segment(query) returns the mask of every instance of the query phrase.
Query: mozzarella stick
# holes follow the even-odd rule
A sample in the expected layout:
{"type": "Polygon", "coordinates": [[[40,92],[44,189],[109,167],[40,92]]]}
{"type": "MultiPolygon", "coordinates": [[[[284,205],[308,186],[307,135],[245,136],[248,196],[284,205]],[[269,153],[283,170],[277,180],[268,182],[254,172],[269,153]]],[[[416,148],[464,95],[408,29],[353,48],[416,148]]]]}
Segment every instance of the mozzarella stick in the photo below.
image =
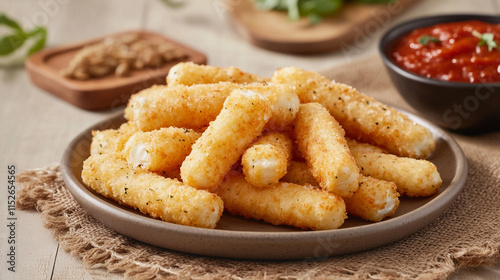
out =
{"type": "Polygon", "coordinates": [[[334,194],[309,186],[304,186],[288,183],[278,183],[268,188],[261,188],[255,187],[245,181],[244,176],[240,173],[232,171],[224,180],[219,190],[219,195],[223,199],[226,210],[233,215],[241,215],[247,218],[252,218],[258,220],[263,220],[274,225],[289,225],[304,229],[322,230],[335,229],[341,226],[347,217],[344,201],[339,197],[334,194]]]}
{"type": "Polygon", "coordinates": [[[295,87],[301,103],[317,102],[325,106],[328,110],[342,126],[349,137],[381,147],[396,155],[415,158],[426,158],[435,149],[435,141],[431,132],[426,128],[414,122],[402,113],[371,98],[358,92],[356,89],[344,84],[333,82],[319,74],[292,67],[278,69],[272,77],[272,82],[279,84],[289,84],[295,87]]]}
{"type": "Polygon", "coordinates": [[[314,177],[323,189],[327,190],[344,198],[352,196],[358,187],[359,170],[353,157],[350,152],[344,137],[344,131],[338,123],[320,103],[308,103],[306,104],[301,104],[296,118],[294,132],[295,136],[300,152],[305,158],[312,171],[314,177]]]}
{"type": "Polygon", "coordinates": [[[292,152],[292,141],[285,135],[278,132],[269,132],[260,136],[243,154],[241,162],[245,179],[254,186],[259,187],[267,187],[278,182],[286,173],[288,164],[291,158],[292,152]]]}
{"type": "Polygon", "coordinates": [[[294,161],[292,160],[289,165],[286,174],[282,177],[280,181],[292,183],[300,185],[306,185],[306,184],[314,186],[320,186],[316,180],[313,176],[309,167],[306,162],[298,161],[294,161]]]}
{"type": "Polygon", "coordinates": [[[196,188],[208,190],[214,192],[223,179],[225,175],[240,158],[245,150],[261,132],[271,115],[271,109],[269,104],[265,98],[259,93],[249,90],[237,90],[233,91],[224,103],[224,107],[217,117],[194,144],[191,152],[184,161],[181,166],[181,175],[183,182],[196,188]]]}
{"type": "Polygon", "coordinates": [[[98,154],[104,154],[115,153],[119,154],[124,150],[125,144],[128,140],[138,129],[128,122],[121,125],[119,129],[96,130],[92,131],[92,138],[90,151],[91,155],[98,154]]]}
{"type": "Polygon", "coordinates": [[[169,127],[147,132],[137,132],[125,143],[124,154],[128,162],[136,166],[140,166],[145,169],[155,172],[170,171],[179,168],[184,160],[191,151],[191,147],[202,134],[192,130],[181,128],[169,127]]]}
{"type": "MultiPolygon", "coordinates": [[[[358,189],[351,198],[344,198],[348,214],[359,217],[366,220],[377,222],[383,219],[394,215],[400,203],[396,185],[392,182],[381,180],[366,176],[360,176],[358,189]]],[[[307,184],[314,186],[319,186],[312,175],[311,171],[305,162],[300,162],[292,161],[288,169],[287,173],[282,179],[283,182],[289,182],[302,185],[307,184]]]]}
{"type": "Polygon", "coordinates": [[[84,163],[82,173],[82,179],[85,184],[103,196],[114,199],[121,204],[127,205],[155,218],[159,218],[165,221],[183,225],[210,228],[214,229],[223,211],[223,203],[220,197],[212,193],[190,187],[174,179],[169,179],[133,166],[124,161],[111,155],[91,155],[84,163]]]}
{"type": "Polygon", "coordinates": [[[222,82],[228,82],[244,84],[247,83],[263,83],[269,81],[269,79],[263,78],[257,75],[244,72],[235,67],[228,67],[224,68],[206,65],[199,65],[192,62],[182,62],[175,65],[170,69],[166,79],[168,86],[183,85],[208,84],[222,82]]]}
{"type": "Polygon", "coordinates": [[[232,88],[226,85],[215,84],[211,85],[200,85],[191,87],[183,86],[169,87],[161,85],[156,85],[141,91],[131,97],[124,113],[126,119],[133,123],[142,131],[149,131],[169,126],[191,128],[201,128],[207,126],[219,113],[225,100],[232,88]]]}
{"type": "Polygon", "coordinates": [[[371,176],[378,179],[394,182],[396,184],[398,192],[402,195],[406,195],[412,197],[429,196],[437,192],[442,184],[442,180],[436,166],[432,163],[426,160],[422,160],[400,157],[391,154],[375,153],[353,153],[353,154],[362,174],[367,176],[371,176]]]}
{"type": "Polygon", "coordinates": [[[298,110],[299,102],[298,96],[294,93],[293,88],[287,85],[277,85],[255,84],[244,85],[227,83],[209,84],[186,86],[181,85],[173,87],[161,86],[154,86],[144,90],[132,96],[125,110],[125,117],[143,131],[149,131],[169,126],[191,128],[197,129],[205,127],[216,118],[222,109],[224,101],[234,89],[245,89],[259,92],[268,100],[272,107],[273,114],[269,124],[269,129],[281,129],[292,123],[298,110]]]}
{"type": "Polygon", "coordinates": [[[351,153],[355,153],[364,152],[362,153],[370,152],[387,153],[384,149],[374,145],[366,143],[360,142],[350,138],[346,138],[351,153]]]}
{"type": "Polygon", "coordinates": [[[344,199],[348,214],[351,215],[356,216],[369,221],[378,222],[394,215],[400,203],[399,196],[396,185],[392,182],[385,181],[365,176],[361,176],[359,182],[359,188],[351,198],[344,199]]]}

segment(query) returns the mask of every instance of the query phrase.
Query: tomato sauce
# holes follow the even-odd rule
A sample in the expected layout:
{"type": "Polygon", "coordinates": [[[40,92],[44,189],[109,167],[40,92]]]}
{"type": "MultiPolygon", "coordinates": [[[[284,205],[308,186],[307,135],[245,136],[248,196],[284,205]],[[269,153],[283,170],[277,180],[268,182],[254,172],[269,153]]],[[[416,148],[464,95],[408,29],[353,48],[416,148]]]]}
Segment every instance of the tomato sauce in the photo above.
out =
{"type": "Polygon", "coordinates": [[[399,39],[396,43],[392,53],[392,58],[395,63],[406,70],[425,77],[447,81],[474,83],[485,83],[500,82],[500,48],[494,48],[490,51],[487,45],[478,46],[481,39],[473,35],[474,30],[482,34],[491,32],[494,36],[493,40],[500,46],[500,24],[493,24],[475,20],[438,24],[433,26],[417,29],[399,39]],[[431,39],[426,44],[421,40],[423,36],[431,39]]]}

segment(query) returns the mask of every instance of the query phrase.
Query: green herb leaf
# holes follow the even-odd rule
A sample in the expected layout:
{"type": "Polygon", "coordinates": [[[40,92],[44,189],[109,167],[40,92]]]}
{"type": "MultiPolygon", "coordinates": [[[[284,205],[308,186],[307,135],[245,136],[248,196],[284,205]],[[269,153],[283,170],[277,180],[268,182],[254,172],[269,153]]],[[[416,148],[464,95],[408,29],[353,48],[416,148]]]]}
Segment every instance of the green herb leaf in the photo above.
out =
{"type": "Polygon", "coordinates": [[[322,18],[333,14],[339,11],[345,2],[377,3],[386,3],[393,2],[396,0],[254,0],[258,8],[265,10],[282,10],[288,12],[288,16],[291,21],[295,21],[302,17],[308,17],[313,25],[321,22],[322,18]]]}
{"type": "Polygon", "coordinates": [[[171,7],[172,8],[177,8],[182,7],[185,3],[181,1],[167,0],[159,0],[162,2],[167,6],[171,7]]]}
{"type": "Polygon", "coordinates": [[[1,38],[0,39],[0,55],[7,55],[13,52],[25,43],[26,37],[22,35],[16,34],[11,34],[13,35],[8,35],[1,38]]]}
{"type": "Polygon", "coordinates": [[[26,55],[28,56],[41,49],[45,45],[47,32],[45,28],[38,26],[31,30],[27,32],[21,28],[21,26],[14,20],[10,18],[4,14],[0,13],[0,25],[5,25],[11,28],[13,32],[7,35],[0,38],[0,56],[8,55],[12,53],[18,49],[29,40],[33,39],[34,43],[30,47],[26,55]]]}
{"type": "Polygon", "coordinates": [[[29,49],[27,54],[28,56],[40,50],[44,47],[46,40],[47,33],[46,29],[42,27],[38,27],[39,32],[38,30],[39,37],[35,42],[29,49]]]}
{"type": "Polygon", "coordinates": [[[322,17],[320,15],[312,13],[313,14],[309,14],[308,17],[310,21],[310,23],[314,25],[320,23],[322,21],[322,17]]]}
{"type": "Polygon", "coordinates": [[[494,34],[490,33],[485,33],[481,34],[481,33],[475,30],[472,33],[472,35],[480,39],[480,41],[478,44],[478,46],[488,45],[488,50],[490,53],[493,49],[494,48],[499,49],[498,43],[494,40],[494,34]]]}
{"type": "Polygon", "coordinates": [[[440,43],[442,42],[436,37],[428,35],[424,35],[420,37],[418,41],[421,45],[427,46],[429,42],[440,43]]]}
{"type": "Polygon", "coordinates": [[[13,29],[14,29],[20,33],[23,33],[23,31],[19,24],[15,21],[4,14],[2,13],[0,13],[0,25],[5,25],[10,27],[13,29]]]}
{"type": "Polygon", "coordinates": [[[303,0],[299,2],[299,7],[300,15],[309,17],[312,24],[319,23],[322,19],[322,17],[334,14],[340,10],[343,4],[344,0],[303,0]]]}

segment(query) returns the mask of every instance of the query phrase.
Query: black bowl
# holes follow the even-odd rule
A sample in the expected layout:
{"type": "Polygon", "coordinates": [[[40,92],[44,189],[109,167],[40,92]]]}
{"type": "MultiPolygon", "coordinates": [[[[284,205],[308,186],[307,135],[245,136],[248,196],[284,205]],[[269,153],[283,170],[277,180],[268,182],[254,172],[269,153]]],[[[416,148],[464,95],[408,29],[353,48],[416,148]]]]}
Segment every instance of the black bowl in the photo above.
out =
{"type": "Polygon", "coordinates": [[[450,82],[427,78],[410,72],[401,68],[394,63],[390,57],[392,50],[397,39],[417,28],[425,27],[437,24],[470,20],[479,20],[491,23],[500,23],[500,16],[464,14],[458,15],[445,15],[420,18],[400,24],[390,29],[382,38],[379,45],[379,50],[393,83],[403,98],[425,118],[442,127],[459,132],[472,133],[496,130],[500,129],[500,83],[476,83],[450,82]]]}

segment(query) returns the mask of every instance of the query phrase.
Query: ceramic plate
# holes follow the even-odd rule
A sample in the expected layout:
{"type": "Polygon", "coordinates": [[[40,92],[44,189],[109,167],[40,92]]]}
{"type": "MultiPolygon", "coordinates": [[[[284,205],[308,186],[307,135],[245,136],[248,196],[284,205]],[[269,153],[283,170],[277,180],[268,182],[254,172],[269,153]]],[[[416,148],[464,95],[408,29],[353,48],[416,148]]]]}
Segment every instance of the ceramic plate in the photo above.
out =
{"type": "Polygon", "coordinates": [[[411,198],[403,197],[395,216],[378,223],[367,222],[350,216],[341,228],[335,230],[315,231],[306,231],[284,226],[275,226],[261,222],[224,214],[215,229],[205,229],[178,225],[151,218],[99,195],[84,185],[81,179],[82,163],[89,155],[91,139],[91,130],[99,129],[116,128],[125,121],[121,115],[110,118],[85,130],[70,143],[63,157],[61,166],[63,176],[68,188],[78,202],[88,213],[108,227],[124,235],[149,244],[173,250],[200,255],[244,259],[279,260],[320,258],[362,251],[384,245],[401,239],[428,225],[445,211],[455,199],[463,187],[467,176],[467,161],[458,144],[443,130],[411,114],[404,112],[413,120],[430,129],[436,139],[437,144],[435,152],[428,159],[436,164],[443,180],[443,185],[437,194],[426,198],[411,198]]]}

